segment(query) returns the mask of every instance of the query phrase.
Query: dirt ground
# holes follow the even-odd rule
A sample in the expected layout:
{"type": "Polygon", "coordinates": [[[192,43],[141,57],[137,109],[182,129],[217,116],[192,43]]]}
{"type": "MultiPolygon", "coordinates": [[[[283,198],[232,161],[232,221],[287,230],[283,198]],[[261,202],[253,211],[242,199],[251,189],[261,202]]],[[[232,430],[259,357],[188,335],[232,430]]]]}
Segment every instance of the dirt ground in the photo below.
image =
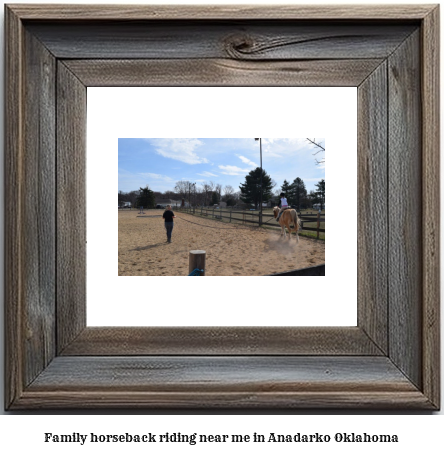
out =
{"type": "Polygon", "coordinates": [[[121,210],[119,214],[119,245],[118,250],[119,276],[188,276],[189,250],[206,250],[206,276],[262,276],[325,263],[325,243],[300,236],[297,244],[294,235],[290,241],[280,237],[280,232],[259,228],[250,228],[176,212],[171,244],[167,243],[166,234],[162,217],[163,210],[145,210],[146,217],[137,217],[138,210],[127,211],[121,210]]]}

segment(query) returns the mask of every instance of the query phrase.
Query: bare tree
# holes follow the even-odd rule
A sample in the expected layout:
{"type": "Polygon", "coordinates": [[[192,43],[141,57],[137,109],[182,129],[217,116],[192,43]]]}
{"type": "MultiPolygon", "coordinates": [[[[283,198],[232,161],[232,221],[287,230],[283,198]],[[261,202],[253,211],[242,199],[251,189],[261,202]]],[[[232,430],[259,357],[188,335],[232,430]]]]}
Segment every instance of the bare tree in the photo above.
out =
{"type": "Polygon", "coordinates": [[[325,154],[325,148],[323,144],[319,141],[316,141],[316,138],[310,139],[311,138],[306,138],[315,148],[316,151],[312,155],[316,156],[321,153],[320,159],[319,159],[315,157],[316,164],[320,164],[325,163],[325,157],[324,152],[325,154]]]}
{"type": "Polygon", "coordinates": [[[202,185],[202,192],[204,195],[204,205],[207,206],[207,201],[209,201],[209,196],[213,190],[214,186],[214,184],[213,182],[207,183],[209,182],[203,182],[202,185]]]}
{"type": "Polygon", "coordinates": [[[186,198],[189,192],[189,190],[191,183],[188,181],[177,181],[175,185],[175,192],[179,194],[181,198],[186,198]]]}
{"type": "Polygon", "coordinates": [[[234,188],[230,185],[226,185],[224,188],[224,195],[222,199],[221,200],[227,203],[227,206],[234,206],[236,203],[238,199],[236,196],[236,192],[234,188]]]}
{"type": "Polygon", "coordinates": [[[198,186],[200,187],[196,187],[196,205],[197,203],[200,207],[201,206],[205,205],[206,199],[206,193],[205,189],[203,185],[198,186]]]}
{"type": "Polygon", "coordinates": [[[224,198],[230,197],[231,196],[235,193],[235,189],[230,185],[226,185],[224,188],[224,198]]]}

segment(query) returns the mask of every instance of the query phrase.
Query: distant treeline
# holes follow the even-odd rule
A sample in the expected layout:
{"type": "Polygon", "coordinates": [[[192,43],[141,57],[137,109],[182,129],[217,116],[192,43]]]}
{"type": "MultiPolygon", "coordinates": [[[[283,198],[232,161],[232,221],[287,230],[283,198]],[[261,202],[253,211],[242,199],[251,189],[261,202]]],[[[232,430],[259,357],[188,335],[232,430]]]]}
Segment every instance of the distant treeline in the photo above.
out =
{"type": "Polygon", "coordinates": [[[316,185],[316,189],[308,192],[302,179],[298,177],[291,182],[285,180],[282,186],[278,188],[272,178],[263,170],[258,167],[247,175],[243,184],[239,185],[239,190],[234,189],[231,185],[224,185],[212,181],[199,184],[186,181],[179,181],[175,184],[174,191],[157,192],[149,188],[149,186],[128,192],[118,191],[118,201],[120,206],[127,202],[136,207],[154,208],[157,204],[164,205],[174,201],[180,204],[184,201],[186,205],[197,206],[208,206],[217,205],[223,202],[228,206],[247,207],[259,208],[262,196],[262,202],[270,206],[278,205],[280,199],[279,195],[284,192],[290,205],[294,205],[299,209],[311,208],[315,204],[320,204],[323,209],[325,202],[325,182],[323,178],[316,185]]]}

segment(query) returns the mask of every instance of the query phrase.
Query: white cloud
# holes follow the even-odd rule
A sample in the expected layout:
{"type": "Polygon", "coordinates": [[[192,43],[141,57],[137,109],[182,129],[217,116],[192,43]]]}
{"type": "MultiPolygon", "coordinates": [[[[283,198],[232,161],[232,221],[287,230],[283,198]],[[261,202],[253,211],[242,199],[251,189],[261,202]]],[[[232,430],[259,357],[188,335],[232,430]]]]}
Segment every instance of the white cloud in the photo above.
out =
{"type": "Polygon", "coordinates": [[[252,161],[245,157],[240,155],[237,155],[242,162],[251,166],[252,167],[258,167],[258,165],[252,161]]]}
{"type": "Polygon", "coordinates": [[[189,164],[209,163],[208,162],[207,158],[199,157],[195,151],[199,146],[203,145],[203,142],[195,138],[167,138],[163,139],[147,139],[155,148],[156,152],[160,155],[189,164]]]}
{"type": "Polygon", "coordinates": [[[309,144],[305,138],[265,138],[262,140],[263,146],[263,154],[265,159],[270,158],[281,158],[294,156],[296,153],[301,152],[306,153],[309,149],[309,144]]]}
{"type": "Polygon", "coordinates": [[[137,190],[140,188],[144,188],[147,184],[152,190],[161,191],[169,190],[174,181],[171,177],[164,175],[153,173],[133,172],[123,169],[119,169],[118,178],[118,186],[119,190],[127,192],[128,191],[137,190]]]}
{"type": "Polygon", "coordinates": [[[168,176],[163,175],[154,173],[138,173],[140,176],[148,179],[157,180],[161,180],[170,182],[174,179],[172,179],[168,176]]]}
{"type": "Polygon", "coordinates": [[[209,172],[207,171],[206,171],[202,173],[198,173],[196,174],[202,176],[207,177],[217,177],[217,175],[209,172]]]}
{"type": "Polygon", "coordinates": [[[231,175],[242,175],[242,174],[250,172],[250,169],[242,169],[236,166],[226,165],[219,165],[219,167],[222,171],[222,174],[231,175]]]}

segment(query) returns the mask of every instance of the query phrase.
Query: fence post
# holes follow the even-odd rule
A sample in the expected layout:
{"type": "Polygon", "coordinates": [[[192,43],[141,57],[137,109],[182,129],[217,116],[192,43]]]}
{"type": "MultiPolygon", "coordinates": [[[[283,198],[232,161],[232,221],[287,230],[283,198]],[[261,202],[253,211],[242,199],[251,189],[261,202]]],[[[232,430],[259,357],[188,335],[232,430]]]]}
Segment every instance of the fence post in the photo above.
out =
{"type": "Polygon", "coordinates": [[[317,223],[317,239],[319,239],[319,235],[320,223],[320,212],[318,212],[317,223]]]}
{"type": "Polygon", "coordinates": [[[212,216],[214,220],[214,216],[215,208],[213,204],[213,213],[212,216]]]}
{"type": "Polygon", "coordinates": [[[230,224],[232,220],[232,206],[230,209],[230,224]]]}
{"type": "Polygon", "coordinates": [[[203,210],[203,206],[201,206],[201,215],[202,217],[203,210]]]}
{"type": "Polygon", "coordinates": [[[197,268],[203,270],[203,272],[199,275],[204,276],[205,276],[205,267],[206,251],[202,250],[193,250],[189,252],[189,274],[197,268]]]}

